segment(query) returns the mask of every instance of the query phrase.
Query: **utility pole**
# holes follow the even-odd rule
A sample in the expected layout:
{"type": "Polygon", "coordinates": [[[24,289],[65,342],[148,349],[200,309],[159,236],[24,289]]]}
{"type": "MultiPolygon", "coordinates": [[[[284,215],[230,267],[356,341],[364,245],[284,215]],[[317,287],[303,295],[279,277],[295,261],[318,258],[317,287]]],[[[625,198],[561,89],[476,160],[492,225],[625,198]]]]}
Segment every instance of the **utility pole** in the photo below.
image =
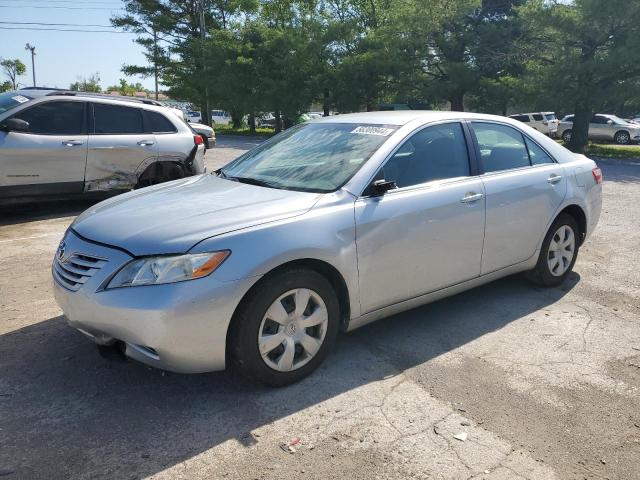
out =
{"type": "Polygon", "coordinates": [[[34,87],[36,87],[36,83],[35,62],[35,48],[37,47],[30,45],[28,42],[25,47],[25,50],[30,50],[31,54],[32,66],[33,86],[34,87]]]}
{"type": "Polygon", "coordinates": [[[211,112],[209,104],[209,99],[207,82],[208,80],[206,73],[206,65],[204,45],[204,41],[206,36],[205,15],[205,0],[200,0],[199,4],[200,30],[200,34],[202,41],[202,55],[203,77],[205,81],[205,87],[204,91],[205,97],[204,102],[205,112],[201,112],[206,115],[203,120],[206,125],[210,125],[211,121],[211,112]]]}

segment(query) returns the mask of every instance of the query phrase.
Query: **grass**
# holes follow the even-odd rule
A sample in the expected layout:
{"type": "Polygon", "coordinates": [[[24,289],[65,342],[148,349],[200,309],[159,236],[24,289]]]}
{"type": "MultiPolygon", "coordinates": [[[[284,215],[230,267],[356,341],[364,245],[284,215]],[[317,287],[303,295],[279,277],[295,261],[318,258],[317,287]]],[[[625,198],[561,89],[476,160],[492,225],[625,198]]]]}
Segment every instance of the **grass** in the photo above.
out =
{"type": "Polygon", "coordinates": [[[216,125],[214,128],[216,134],[230,135],[249,136],[268,138],[275,134],[274,129],[268,128],[257,128],[253,134],[248,127],[234,128],[230,125],[216,125]]]}
{"type": "MultiPolygon", "coordinates": [[[[586,156],[590,156],[606,158],[627,159],[640,159],[640,145],[628,145],[606,144],[599,144],[590,142],[586,148],[584,153],[586,156]]],[[[561,145],[566,146],[562,140],[557,140],[561,145]]]]}

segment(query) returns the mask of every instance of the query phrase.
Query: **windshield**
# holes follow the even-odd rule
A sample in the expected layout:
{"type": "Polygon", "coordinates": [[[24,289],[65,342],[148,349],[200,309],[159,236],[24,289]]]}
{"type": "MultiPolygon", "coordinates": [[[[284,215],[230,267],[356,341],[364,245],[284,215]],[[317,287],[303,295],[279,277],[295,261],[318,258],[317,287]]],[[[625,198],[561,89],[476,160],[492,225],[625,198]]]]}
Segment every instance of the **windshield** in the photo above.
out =
{"type": "Polygon", "coordinates": [[[324,123],[312,123],[298,126],[288,130],[262,145],[248,152],[219,171],[222,177],[275,188],[320,192],[331,192],[341,187],[370,157],[388,138],[395,130],[397,126],[324,123]]]}
{"type": "Polygon", "coordinates": [[[15,92],[7,92],[0,94],[0,114],[12,109],[18,106],[31,100],[32,98],[14,91],[15,92]]]}
{"type": "Polygon", "coordinates": [[[628,124],[629,122],[614,115],[608,115],[607,118],[613,120],[614,123],[617,124],[628,124]]]}

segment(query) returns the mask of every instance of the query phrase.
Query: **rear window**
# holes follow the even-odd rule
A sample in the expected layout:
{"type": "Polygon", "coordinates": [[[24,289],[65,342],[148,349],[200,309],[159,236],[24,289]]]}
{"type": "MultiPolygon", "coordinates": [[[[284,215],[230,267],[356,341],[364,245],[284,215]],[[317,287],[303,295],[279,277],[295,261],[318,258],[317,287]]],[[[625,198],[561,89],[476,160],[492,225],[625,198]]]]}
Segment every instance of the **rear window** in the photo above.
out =
{"type": "Polygon", "coordinates": [[[102,104],[94,104],[95,134],[139,134],[143,133],[143,127],[142,114],[140,109],[116,105],[102,104]]]}
{"type": "Polygon", "coordinates": [[[557,120],[557,118],[555,114],[553,113],[544,114],[546,120],[551,121],[557,120]]]}
{"type": "Polygon", "coordinates": [[[144,112],[145,132],[150,133],[173,133],[177,131],[176,127],[163,115],[159,113],[146,110],[144,112]]]}

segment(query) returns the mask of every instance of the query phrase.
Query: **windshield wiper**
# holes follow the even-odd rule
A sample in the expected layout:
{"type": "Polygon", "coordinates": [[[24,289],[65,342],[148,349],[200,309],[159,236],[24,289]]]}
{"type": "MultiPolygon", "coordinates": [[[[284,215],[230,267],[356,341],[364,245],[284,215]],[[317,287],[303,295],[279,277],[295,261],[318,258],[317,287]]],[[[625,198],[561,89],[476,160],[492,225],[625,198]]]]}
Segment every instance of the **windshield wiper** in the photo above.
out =
{"type": "Polygon", "coordinates": [[[281,188],[276,184],[265,181],[253,178],[248,177],[230,176],[226,175],[223,171],[220,171],[220,174],[223,178],[241,183],[265,187],[270,188],[281,188]]]}

